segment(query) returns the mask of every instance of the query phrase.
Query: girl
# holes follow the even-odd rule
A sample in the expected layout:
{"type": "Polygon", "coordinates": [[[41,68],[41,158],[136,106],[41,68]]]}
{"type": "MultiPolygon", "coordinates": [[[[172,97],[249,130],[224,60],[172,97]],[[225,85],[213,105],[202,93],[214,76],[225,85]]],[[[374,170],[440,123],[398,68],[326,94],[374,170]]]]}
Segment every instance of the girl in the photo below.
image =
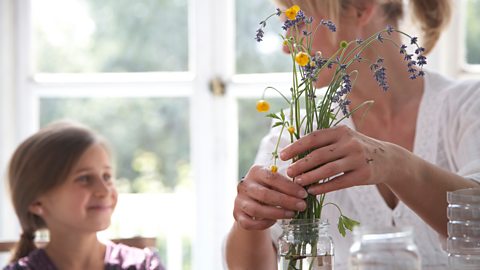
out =
{"type": "MultiPolygon", "coordinates": [[[[447,269],[447,254],[441,247],[447,233],[446,191],[479,186],[480,176],[480,101],[480,81],[456,81],[430,71],[416,80],[410,80],[399,48],[387,43],[369,47],[362,56],[367,59],[383,57],[390,88],[386,93],[377,90],[377,83],[369,71],[369,65],[359,65],[355,67],[360,73],[348,97],[351,102],[350,110],[366,100],[376,101],[360,125],[362,114],[354,114],[343,122],[343,126],[313,132],[290,145],[288,135],[280,141],[284,148],[280,155],[279,173],[272,173],[265,167],[271,165],[271,152],[278,137],[278,130],[272,129],[271,133],[262,141],[256,162],[239,185],[233,214],[236,220],[229,234],[226,247],[226,257],[229,269],[275,269],[277,257],[274,244],[279,236],[279,228],[275,223],[277,219],[291,218],[295,211],[303,211],[307,205],[302,200],[308,195],[303,187],[314,184],[306,191],[314,195],[327,193],[328,200],[339,204],[346,215],[366,226],[411,226],[415,229],[416,241],[422,260],[422,269],[447,269]],[[290,159],[310,149],[314,149],[308,156],[291,164],[290,159]],[[315,184],[317,180],[339,176],[323,184],[315,184]]],[[[311,51],[320,51],[327,55],[338,49],[339,40],[365,39],[390,24],[396,29],[404,13],[402,0],[277,0],[283,8],[298,4],[305,12],[305,17],[314,16],[314,22],[331,18],[338,27],[334,38],[330,39],[318,32],[311,51]]],[[[413,10],[411,14],[424,32],[425,53],[431,51],[448,21],[451,5],[450,0],[409,0],[413,10]]],[[[333,233],[336,250],[335,255],[336,269],[347,269],[348,249],[354,241],[349,233],[345,238],[333,233]]],[[[324,218],[333,221],[339,218],[335,208],[324,208],[324,218]]],[[[328,84],[331,76],[319,76],[316,87],[323,87],[328,84]]],[[[388,36],[398,44],[402,43],[398,34],[388,36]]]]}
{"type": "Polygon", "coordinates": [[[105,141],[88,128],[80,125],[66,122],[57,122],[42,129],[22,143],[15,152],[9,165],[8,180],[13,205],[23,231],[10,264],[3,270],[24,269],[73,269],[163,269],[158,256],[147,249],[143,250],[109,242],[101,243],[97,238],[96,233],[107,228],[118,197],[114,184],[114,178],[110,153],[105,141]],[[44,248],[36,248],[34,241],[35,231],[45,228],[49,230],[50,240],[44,248]]]}

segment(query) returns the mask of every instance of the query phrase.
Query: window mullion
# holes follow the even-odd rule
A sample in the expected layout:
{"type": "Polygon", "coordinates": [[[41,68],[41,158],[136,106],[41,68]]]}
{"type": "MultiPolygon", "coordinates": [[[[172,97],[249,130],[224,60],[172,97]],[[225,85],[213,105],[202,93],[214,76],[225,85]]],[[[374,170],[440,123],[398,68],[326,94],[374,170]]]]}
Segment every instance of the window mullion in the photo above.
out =
{"type": "Polygon", "coordinates": [[[196,75],[196,81],[194,93],[192,97],[191,123],[192,159],[193,170],[197,196],[196,201],[196,212],[197,228],[194,249],[194,263],[195,269],[222,269],[222,256],[221,252],[223,240],[232,222],[231,214],[235,189],[234,189],[236,162],[237,158],[234,154],[235,144],[230,143],[236,139],[230,134],[236,134],[236,126],[231,123],[236,121],[235,105],[231,98],[228,94],[221,96],[214,96],[209,89],[210,79],[218,77],[228,82],[233,72],[233,15],[233,0],[224,1],[206,0],[204,1],[190,1],[191,7],[190,34],[193,62],[193,69],[196,75]]]}

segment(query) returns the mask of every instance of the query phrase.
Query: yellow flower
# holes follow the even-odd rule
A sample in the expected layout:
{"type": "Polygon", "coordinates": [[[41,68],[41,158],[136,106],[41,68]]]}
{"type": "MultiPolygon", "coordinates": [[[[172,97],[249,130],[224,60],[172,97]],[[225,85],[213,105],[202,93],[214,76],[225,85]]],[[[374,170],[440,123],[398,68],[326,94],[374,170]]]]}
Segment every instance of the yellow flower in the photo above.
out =
{"type": "Polygon", "coordinates": [[[293,126],[289,126],[288,129],[287,129],[290,134],[293,134],[295,132],[295,128],[293,126]]]}
{"type": "Polygon", "coordinates": [[[286,46],[288,45],[288,40],[286,39],[283,40],[283,45],[286,46]]]}
{"type": "Polygon", "coordinates": [[[300,12],[300,7],[297,5],[293,5],[293,6],[286,10],[285,13],[285,14],[289,20],[295,20],[296,16],[298,12],[299,10],[300,12]]]}
{"type": "Polygon", "coordinates": [[[300,52],[296,54],[295,61],[301,66],[306,66],[310,61],[310,57],[304,52],[300,52]]]}
{"type": "Polygon", "coordinates": [[[348,44],[346,40],[345,42],[344,40],[340,42],[340,47],[342,48],[346,48],[348,44]]]}
{"type": "Polygon", "coordinates": [[[257,100],[256,108],[258,112],[265,112],[269,111],[270,107],[270,105],[267,101],[263,100],[259,100],[258,102],[257,100]]]}
{"type": "Polygon", "coordinates": [[[270,169],[272,173],[276,173],[278,171],[278,167],[276,165],[272,165],[270,168],[270,169]]]}

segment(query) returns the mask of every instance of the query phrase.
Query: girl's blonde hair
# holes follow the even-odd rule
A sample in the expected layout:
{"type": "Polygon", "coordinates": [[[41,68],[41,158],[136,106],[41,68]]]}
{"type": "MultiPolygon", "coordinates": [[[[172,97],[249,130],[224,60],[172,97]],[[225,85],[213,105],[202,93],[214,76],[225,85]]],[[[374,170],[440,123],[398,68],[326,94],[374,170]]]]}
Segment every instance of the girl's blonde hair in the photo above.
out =
{"type": "MultiPolygon", "coordinates": [[[[404,16],[403,0],[273,0],[280,6],[285,7],[289,7],[294,4],[300,5],[302,9],[309,11],[313,14],[320,12],[336,23],[338,23],[341,12],[344,8],[352,5],[361,9],[366,3],[378,3],[384,12],[384,17],[390,22],[396,23],[404,16]]],[[[422,44],[425,48],[427,53],[431,51],[440,37],[441,33],[449,22],[451,14],[451,0],[409,0],[413,15],[414,22],[419,24],[420,29],[423,33],[423,42],[422,44]]]]}
{"type": "Polygon", "coordinates": [[[36,248],[34,241],[35,232],[40,229],[46,228],[46,224],[42,218],[29,211],[30,205],[42,195],[65,182],[72,168],[86,150],[93,144],[100,143],[108,150],[105,140],[88,128],[76,123],[63,121],[51,124],[31,136],[18,146],[11,159],[8,170],[8,184],[13,206],[18,217],[23,232],[18,243],[13,252],[12,262],[26,256],[36,248]]]}

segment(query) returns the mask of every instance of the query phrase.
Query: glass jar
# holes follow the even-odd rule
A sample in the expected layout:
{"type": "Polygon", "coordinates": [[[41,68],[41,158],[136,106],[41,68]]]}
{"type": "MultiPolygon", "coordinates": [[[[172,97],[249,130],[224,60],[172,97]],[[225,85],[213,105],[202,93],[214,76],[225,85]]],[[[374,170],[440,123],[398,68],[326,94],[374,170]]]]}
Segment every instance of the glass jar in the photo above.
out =
{"type": "Polygon", "coordinates": [[[349,265],[349,270],[382,270],[386,269],[405,270],[417,270],[421,269],[421,260],[416,246],[413,241],[413,230],[410,228],[399,228],[395,227],[383,228],[368,228],[356,227],[354,230],[354,242],[350,248],[349,265]]]}
{"type": "Polygon", "coordinates": [[[448,227],[447,251],[448,253],[449,269],[460,270],[468,270],[479,269],[480,261],[480,188],[470,188],[447,192],[447,203],[448,201],[447,215],[449,220],[448,227]]]}
{"type": "Polygon", "coordinates": [[[315,270],[334,270],[334,246],[333,241],[329,234],[329,225],[327,221],[316,219],[304,220],[306,219],[294,219],[292,220],[282,220],[281,224],[283,232],[278,241],[278,254],[280,258],[278,268],[280,270],[298,270],[302,269],[315,270]]]}

